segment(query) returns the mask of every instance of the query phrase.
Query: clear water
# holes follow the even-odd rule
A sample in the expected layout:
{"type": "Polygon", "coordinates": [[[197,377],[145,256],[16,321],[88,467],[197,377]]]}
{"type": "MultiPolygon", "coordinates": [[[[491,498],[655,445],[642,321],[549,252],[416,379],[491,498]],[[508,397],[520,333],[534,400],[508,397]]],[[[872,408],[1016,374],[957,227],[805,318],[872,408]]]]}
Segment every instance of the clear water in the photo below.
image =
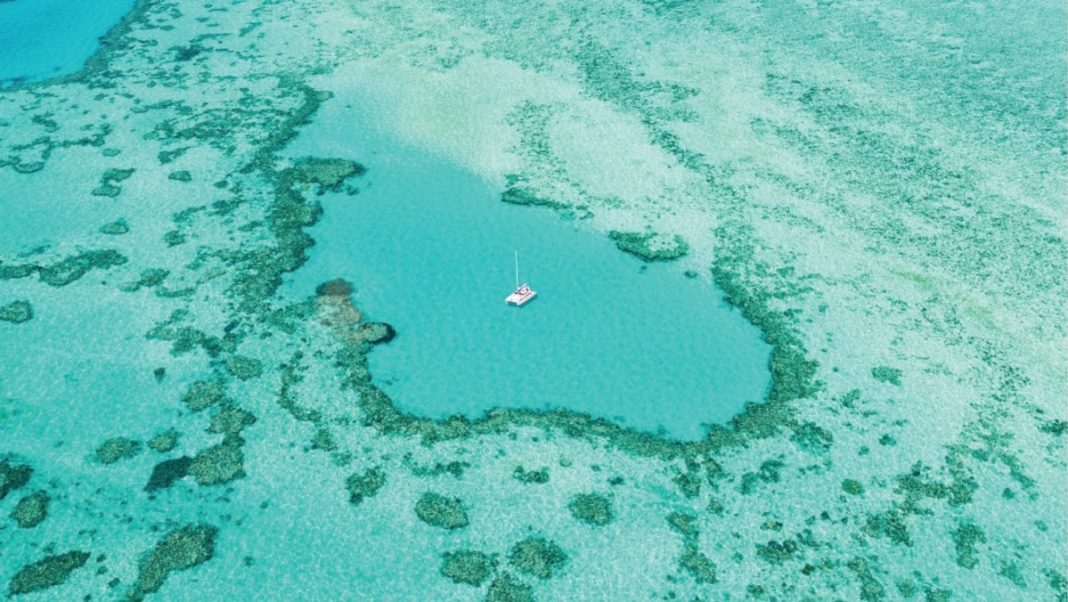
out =
{"type": "Polygon", "coordinates": [[[339,194],[324,199],[325,217],[310,233],[317,242],[308,264],[295,276],[291,291],[304,297],[325,280],[342,277],[355,283],[357,303],[370,319],[388,322],[398,330],[398,338],[371,353],[371,373],[400,407],[418,415],[440,417],[460,413],[473,418],[494,407],[547,409],[561,407],[610,418],[637,429],[689,440],[701,437],[710,423],[721,423],[740,412],[745,402],[761,400],[767,386],[769,349],[756,329],[722,301],[707,281],[686,278],[675,266],[649,265],[616,249],[609,240],[544,210],[512,206],[499,202],[499,188],[447,160],[401,143],[388,132],[365,125],[371,121],[357,98],[330,101],[317,121],[302,133],[291,151],[296,155],[339,156],[361,161],[369,170],[356,197],[339,194]],[[513,251],[519,249],[522,276],[540,295],[521,309],[506,305],[504,298],[514,287],[513,251]]]}
{"type": "Polygon", "coordinates": [[[90,2],[73,2],[69,0],[0,0],[0,88],[19,80],[38,80],[76,72],[97,49],[99,39],[132,8],[134,0],[94,0],[90,2]]]}

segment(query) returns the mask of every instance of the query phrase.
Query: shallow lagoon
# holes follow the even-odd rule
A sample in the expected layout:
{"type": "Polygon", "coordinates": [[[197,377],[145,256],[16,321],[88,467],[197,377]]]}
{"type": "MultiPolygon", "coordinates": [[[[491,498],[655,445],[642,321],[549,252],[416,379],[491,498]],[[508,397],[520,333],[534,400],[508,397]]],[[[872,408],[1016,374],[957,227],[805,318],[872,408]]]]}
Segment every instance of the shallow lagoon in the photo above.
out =
{"type": "Polygon", "coordinates": [[[68,0],[0,0],[0,89],[19,80],[37,80],[69,74],[78,71],[99,46],[99,39],[132,8],[134,0],[94,0],[90,2],[72,2],[68,0]]]}
{"type": "Polygon", "coordinates": [[[308,296],[323,281],[342,276],[355,284],[357,304],[371,319],[388,322],[397,329],[398,337],[370,355],[371,374],[402,410],[438,418],[459,412],[472,418],[495,406],[546,409],[560,406],[615,420],[632,428],[690,440],[702,437],[708,424],[725,422],[741,411],[745,402],[761,400],[767,387],[769,350],[757,329],[724,303],[706,280],[686,278],[675,265],[649,265],[616,249],[609,240],[547,210],[512,206],[499,201],[500,189],[448,160],[399,142],[395,136],[369,126],[368,110],[358,99],[340,98],[328,102],[320,115],[290,148],[293,156],[310,154],[351,158],[367,166],[357,197],[340,194],[324,197],[324,219],[310,231],[317,243],[289,286],[293,295],[308,296]],[[522,276],[540,295],[522,309],[506,305],[503,298],[513,289],[513,251],[519,249],[522,276]]]}

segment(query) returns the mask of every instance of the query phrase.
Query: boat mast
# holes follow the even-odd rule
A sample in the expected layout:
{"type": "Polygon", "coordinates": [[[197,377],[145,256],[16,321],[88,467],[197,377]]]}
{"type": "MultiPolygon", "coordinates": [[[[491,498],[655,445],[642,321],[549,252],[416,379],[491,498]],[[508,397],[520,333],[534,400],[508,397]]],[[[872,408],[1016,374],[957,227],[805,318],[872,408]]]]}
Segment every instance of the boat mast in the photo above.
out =
{"type": "Polygon", "coordinates": [[[518,256],[518,252],[516,249],[515,254],[515,289],[518,290],[519,288],[519,275],[518,256]]]}

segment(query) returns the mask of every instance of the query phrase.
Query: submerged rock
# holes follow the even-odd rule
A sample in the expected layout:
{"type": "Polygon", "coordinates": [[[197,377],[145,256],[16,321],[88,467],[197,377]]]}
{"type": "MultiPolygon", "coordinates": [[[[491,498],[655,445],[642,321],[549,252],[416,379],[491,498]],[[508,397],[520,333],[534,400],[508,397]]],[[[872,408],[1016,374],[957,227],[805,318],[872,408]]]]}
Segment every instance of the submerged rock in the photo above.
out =
{"type": "Polygon", "coordinates": [[[33,309],[29,302],[21,300],[17,300],[6,305],[0,306],[0,321],[4,321],[18,324],[26,322],[33,318],[33,309]]]}
{"type": "Polygon", "coordinates": [[[455,583],[471,585],[477,587],[481,586],[491,575],[497,563],[494,558],[484,553],[470,550],[460,550],[460,551],[443,554],[443,562],[440,570],[441,574],[455,583]]]}
{"type": "Polygon", "coordinates": [[[214,554],[215,539],[219,529],[213,526],[200,524],[186,526],[172,531],[163,536],[152,550],[141,559],[138,568],[138,576],[133,589],[129,594],[130,599],[142,600],[145,594],[156,592],[160,589],[172,572],[186,570],[211,560],[214,554]]]}
{"type": "Polygon", "coordinates": [[[34,528],[46,519],[50,497],[46,491],[39,490],[20,499],[11,513],[11,516],[16,522],[20,528],[34,528]]]}
{"type": "Polygon", "coordinates": [[[508,557],[509,563],[525,574],[542,579],[546,579],[556,576],[566,563],[568,557],[559,546],[554,543],[539,537],[529,537],[513,545],[508,557]]]}
{"type": "Polygon", "coordinates": [[[17,490],[26,485],[32,476],[33,470],[30,466],[23,464],[12,464],[6,459],[0,459],[0,500],[2,500],[12,491],[17,490]]]}
{"type": "Polygon", "coordinates": [[[97,460],[103,464],[107,465],[115,463],[124,459],[128,459],[134,457],[142,451],[142,442],[124,437],[115,437],[105,441],[96,449],[95,454],[97,460]]]}
{"type": "Polygon", "coordinates": [[[418,501],[415,507],[415,511],[419,519],[432,526],[453,530],[468,527],[469,521],[465,508],[459,498],[449,498],[433,492],[425,492],[418,501]]]}
{"type": "Polygon", "coordinates": [[[50,588],[65,582],[73,571],[83,566],[90,557],[90,553],[78,551],[71,551],[61,554],[48,556],[36,562],[26,565],[17,573],[13,576],[8,585],[8,591],[11,596],[34,592],[50,588]]]}
{"type": "Polygon", "coordinates": [[[145,491],[150,492],[160,489],[168,488],[176,482],[187,475],[193,459],[186,456],[181,457],[164,461],[159,463],[154,467],[149,480],[144,489],[145,491]]]}
{"type": "Polygon", "coordinates": [[[354,290],[352,284],[343,279],[340,278],[321,283],[316,289],[316,295],[322,297],[339,297],[348,298],[354,290]]]}
{"type": "Polygon", "coordinates": [[[580,521],[593,526],[603,526],[609,524],[613,518],[611,500],[597,493],[574,495],[568,504],[568,508],[574,518],[580,521]]]}

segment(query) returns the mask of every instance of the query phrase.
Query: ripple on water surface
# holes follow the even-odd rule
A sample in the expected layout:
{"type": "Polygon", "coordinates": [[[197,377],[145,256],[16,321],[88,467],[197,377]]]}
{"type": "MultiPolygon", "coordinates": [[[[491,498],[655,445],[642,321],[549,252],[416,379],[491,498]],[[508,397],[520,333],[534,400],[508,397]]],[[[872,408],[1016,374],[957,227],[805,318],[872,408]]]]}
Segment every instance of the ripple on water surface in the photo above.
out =
{"type": "Polygon", "coordinates": [[[745,402],[761,400],[769,383],[769,350],[758,330],[724,302],[707,281],[686,278],[674,266],[648,265],[617,250],[604,236],[562,220],[550,211],[508,205],[499,201],[500,190],[452,162],[401,143],[389,133],[355,125],[373,123],[357,100],[339,98],[327,103],[316,122],[305,129],[291,148],[294,156],[310,154],[351,158],[368,166],[357,196],[325,196],[323,220],[310,231],[316,242],[308,262],[288,285],[292,294],[307,296],[323,281],[341,276],[355,283],[355,301],[370,319],[388,322],[398,330],[397,339],[370,354],[372,376],[401,409],[423,416],[444,417],[458,412],[473,418],[496,406],[541,409],[563,407],[613,419],[644,432],[663,428],[670,437],[699,439],[708,423],[722,423],[741,411],[745,402]],[[540,295],[523,309],[507,306],[503,300],[513,287],[513,251],[519,249],[523,277],[540,295]]]}

